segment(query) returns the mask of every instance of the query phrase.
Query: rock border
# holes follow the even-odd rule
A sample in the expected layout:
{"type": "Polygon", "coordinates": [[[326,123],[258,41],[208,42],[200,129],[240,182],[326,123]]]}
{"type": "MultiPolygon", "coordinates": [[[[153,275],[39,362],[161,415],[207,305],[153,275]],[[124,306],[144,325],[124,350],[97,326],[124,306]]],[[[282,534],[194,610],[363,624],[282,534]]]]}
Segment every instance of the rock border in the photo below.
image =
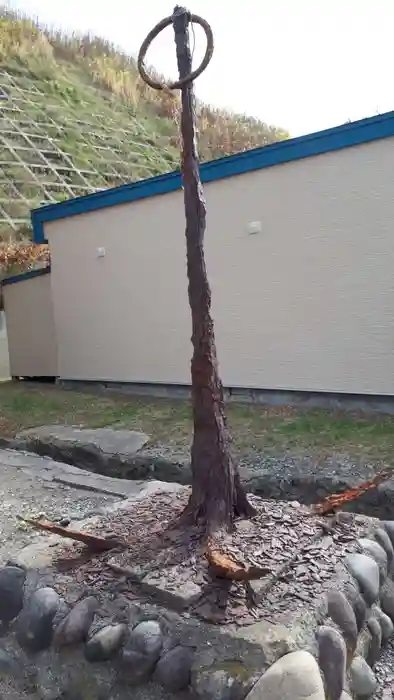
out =
{"type": "Polygon", "coordinates": [[[377,523],[368,536],[358,540],[360,552],[348,554],[344,561],[349,577],[342,592],[335,587],[325,594],[325,611],[316,632],[316,650],[282,646],[276,649],[271,665],[265,670],[262,663],[258,673],[230,655],[228,659],[219,661],[207,654],[207,663],[201,663],[193,635],[180,635],[175,622],[180,619],[176,613],[168,611],[158,615],[152,608],[143,610],[135,605],[130,617],[113,621],[106,615],[97,616],[101,604],[97,596],[88,594],[69,607],[51,585],[42,585],[31,592],[26,585],[28,573],[24,567],[12,561],[0,570],[0,619],[4,629],[10,630],[0,645],[0,680],[9,675],[20,680],[31,689],[41,687],[36,668],[37,659],[49,657],[57,693],[59,680],[54,671],[57,663],[62,665],[64,656],[74,659],[72,685],[85,697],[78,684],[97,687],[98,668],[107,674],[100,686],[100,695],[89,691],[89,698],[110,698],[112,684],[121,683],[129,689],[153,681],[170,694],[190,691],[201,700],[297,700],[308,697],[314,700],[345,700],[351,697],[360,700],[372,697],[378,687],[374,669],[382,649],[394,635],[394,520],[377,523]],[[21,653],[26,660],[21,671],[21,653]]]}

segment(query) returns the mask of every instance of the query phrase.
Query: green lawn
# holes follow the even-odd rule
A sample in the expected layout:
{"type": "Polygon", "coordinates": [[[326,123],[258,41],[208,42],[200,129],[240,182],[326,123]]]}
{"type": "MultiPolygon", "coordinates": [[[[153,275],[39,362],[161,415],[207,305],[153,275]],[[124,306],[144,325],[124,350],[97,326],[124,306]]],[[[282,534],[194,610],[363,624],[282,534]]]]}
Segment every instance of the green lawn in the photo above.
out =
{"type": "MultiPolygon", "coordinates": [[[[50,385],[4,382],[0,386],[0,437],[10,437],[22,429],[40,425],[58,423],[78,425],[88,427],[112,427],[141,430],[150,435],[153,443],[157,445],[171,445],[178,448],[189,448],[192,431],[190,404],[186,401],[178,400],[140,398],[110,393],[85,393],[61,389],[50,385]]],[[[394,416],[371,416],[316,409],[312,410],[302,410],[289,407],[270,407],[242,404],[228,404],[227,411],[235,446],[241,455],[256,451],[280,455],[287,453],[315,455],[320,458],[335,453],[346,453],[355,458],[369,460],[390,460],[394,452],[394,416]]]]}

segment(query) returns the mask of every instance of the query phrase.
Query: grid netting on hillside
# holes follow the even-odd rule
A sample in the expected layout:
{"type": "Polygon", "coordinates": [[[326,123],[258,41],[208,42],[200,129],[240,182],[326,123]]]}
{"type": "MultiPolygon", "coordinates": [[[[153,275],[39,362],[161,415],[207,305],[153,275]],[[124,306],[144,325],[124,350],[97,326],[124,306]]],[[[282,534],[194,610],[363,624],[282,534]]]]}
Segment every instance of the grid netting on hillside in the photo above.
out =
{"type": "Polygon", "coordinates": [[[120,106],[109,99],[104,109],[102,100],[98,103],[95,89],[88,85],[82,96],[78,95],[78,110],[72,99],[68,101],[62,84],[62,93],[54,96],[45,92],[29,73],[0,69],[0,239],[29,223],[31,208],[94,192],[168,171],[176,167],[173,149],[166,149],[166,143],[144,126],[126,106],[120,106]]]}

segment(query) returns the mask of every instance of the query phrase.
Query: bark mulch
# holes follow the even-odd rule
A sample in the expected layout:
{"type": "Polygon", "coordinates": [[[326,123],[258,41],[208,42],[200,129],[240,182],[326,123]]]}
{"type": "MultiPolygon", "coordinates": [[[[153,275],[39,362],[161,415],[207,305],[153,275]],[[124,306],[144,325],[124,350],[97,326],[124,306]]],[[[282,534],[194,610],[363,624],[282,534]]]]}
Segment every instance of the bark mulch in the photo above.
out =
{"type": "Polygon", "coordinates": [[[321,527],[322,519],[311,515],[308,508],[296,502],[267,501],[256,496],[248,496],[258,511],[254,519],[238,521],[235,533],[218,536],[216,543],[223,554],[244,565],[264,568],[268,572],[263,578],[246,583],[226,581],[212,577],[204,553],[206,545],[201,531],[197,528],[183,528],[176,522],[187,501],[190,491],[187,486],[181,492],[157,494],[136,501],[124,509],[101,516],[99,523],[91,526],[90,531],[96,535],[121,538],[125,543],[125,549],[92,556],[80,545],[63,547],[57,559],[58,570],[72,570],[76,581],[101,590],[124,586],[132,596],[147,596],[182,607],[184,613],[217,623],[247,625],[262,619],[278,623],[314,605],[338,574],[336,569],[348,552],[358,551],[357,539],[366,532],[369,523],[361,516],[348,514],[328,532],[321,527]]]}

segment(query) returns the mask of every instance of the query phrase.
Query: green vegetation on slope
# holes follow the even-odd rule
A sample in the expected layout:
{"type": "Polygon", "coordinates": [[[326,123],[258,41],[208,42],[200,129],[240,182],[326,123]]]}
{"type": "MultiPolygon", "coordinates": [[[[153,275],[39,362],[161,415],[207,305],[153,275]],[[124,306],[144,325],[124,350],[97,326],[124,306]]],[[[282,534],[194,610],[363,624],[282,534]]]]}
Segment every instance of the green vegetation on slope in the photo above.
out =
{"type": "MultiPolygon", "coordinates": [[[[69,36],[47,29],[2,7],[0,11],[0,239],[26,237],[30,208],[170,171],[179,166],[179,93],[155,92],[140,80],[134,59],[117,50],[107,42],[98,38],[69,36]]],[[[200,136],[199,149],[202,160],[208,160],[287,138],[287,133],[251,118],[235,115],[200,104],[198,108],[200,136]]]]}

